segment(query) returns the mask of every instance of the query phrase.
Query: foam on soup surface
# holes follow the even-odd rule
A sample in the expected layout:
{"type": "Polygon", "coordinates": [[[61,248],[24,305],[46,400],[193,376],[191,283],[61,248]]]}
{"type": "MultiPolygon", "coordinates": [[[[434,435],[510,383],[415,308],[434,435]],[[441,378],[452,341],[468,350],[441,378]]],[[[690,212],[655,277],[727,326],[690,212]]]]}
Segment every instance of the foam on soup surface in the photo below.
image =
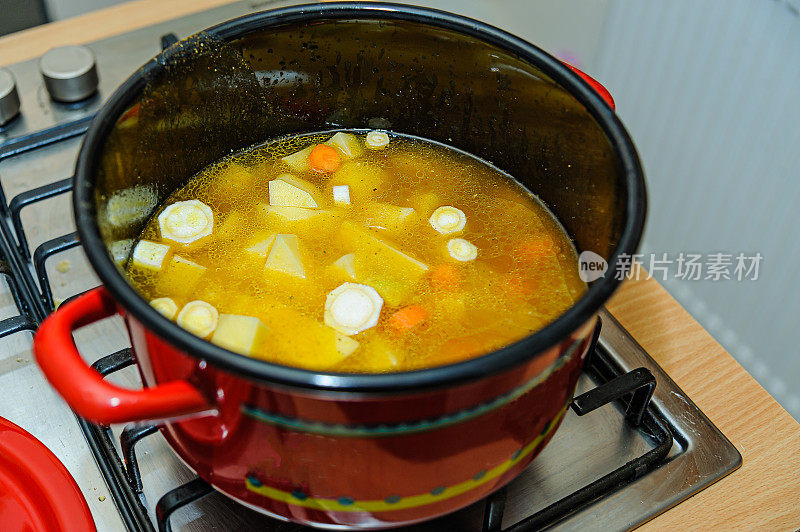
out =
{"type": "Polygon", "coordinates": [[[349,372],[384,372],[416,369],[457,362],[498,349],[535,332],[563,313],[586,289],[578,274],[576,253],[567,235],[549,211],[514,180],[482,161],[455,150],[422,139],[377,131],[345,131],[280,139],[239,153],[205,169],[172,195],[147,223],[126,266],[131,282],[154,307],[186,329],[232,351],[281,364],[317,370],[349,372]]]}

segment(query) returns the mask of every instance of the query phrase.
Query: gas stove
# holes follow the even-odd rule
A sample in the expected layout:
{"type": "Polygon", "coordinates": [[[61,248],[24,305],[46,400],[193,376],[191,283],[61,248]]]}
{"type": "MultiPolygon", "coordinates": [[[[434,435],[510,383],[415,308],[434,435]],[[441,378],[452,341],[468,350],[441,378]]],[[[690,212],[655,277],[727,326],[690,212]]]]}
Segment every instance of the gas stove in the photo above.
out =
{"type": "MultiPolygon", "coordinates": [[[[229,18],[289,2],[239,2],[75,48],[55,52],[55,56],[5,66],[12,76],[0,76],[0,134],[0,272],[5,282],[0,291],[0,386],[5,392],[0,400],[0,414],[31,432],[57,455],[77,480],[100,530],[300,530],[299,526],[267,518],[213,491],[178,459],[153,425],[100,426],[75,417],[45,381],[32,359],[30,333],[61,302],[99,284],[79,246],[71,214],[70,180],[81,139],[94,113],[131,71],[177,39],[229,18]]],[[[742,461],[738,451],[608,312],[602,312],[599,338],[572,405],[554,439],[520,477],[490,497],[449,516],[412,528],[416,530],[533,530],[547,528],[570,530],[600,527],[610,530],[629,529],[650,519],[736,469],[742,461]]],[[[121,319],[112,318],[76,332],[76,342],[87,360],[110,380],[127,387],[141,386],[121,319]]]]}

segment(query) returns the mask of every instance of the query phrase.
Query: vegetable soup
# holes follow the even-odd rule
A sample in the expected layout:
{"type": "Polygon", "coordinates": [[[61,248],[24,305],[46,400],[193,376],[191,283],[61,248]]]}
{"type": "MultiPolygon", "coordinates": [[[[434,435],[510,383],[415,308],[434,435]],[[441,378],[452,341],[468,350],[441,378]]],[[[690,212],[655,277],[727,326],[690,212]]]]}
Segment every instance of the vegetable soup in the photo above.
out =
{"type": "Polygon", "coordinates": [[[281,138],[249,149],[209,166],[174,193],[147,223],[126,266],[132,284],[160,312],[194,334],[233,351],[275,363],[311,369],[346,372],[385,372],[410,370],[453,363],[493,351],[536,332],[570,307],[586,290],[578,275],[577,255],[565,231],[543,204],[507,175],[483,161],[438,143],[388,132],[352,130],[281,138]]]}

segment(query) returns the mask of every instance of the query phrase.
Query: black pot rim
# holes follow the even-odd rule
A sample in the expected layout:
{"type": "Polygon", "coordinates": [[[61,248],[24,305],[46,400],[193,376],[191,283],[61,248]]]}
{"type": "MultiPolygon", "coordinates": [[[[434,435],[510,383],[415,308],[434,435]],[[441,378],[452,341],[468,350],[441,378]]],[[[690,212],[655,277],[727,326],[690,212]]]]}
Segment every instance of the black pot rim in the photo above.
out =
{"type": "Polygon", "coordinates": [[[342,2],[301,5],[251,14],[222,23],[203,32],[224,40],[228,40],[271,26],[308,20],[351,19],[380,19],[418,22],[457,31],[505,49],[537,67],[572,94],[593,116],[610,140],[620,159],[628,194],[625,210],[625,224],[617,247],[609,262],[609,274],[595,282],[583,297],[558,318],[538,332],[504,348],[477,358],[449,365],[406,372],[378,374],[350,374],[319,372],[279,365],[231,352],[199,338],[179,327],[152,308],[126,280],[108,255],[96,219],[93,178],[107,133],[144,87],[147,73],[158,67],[158,56],[131,75],[110,98],[92,121],[79,153],[74,182],[73,205],[78,232],[87,256],[105,286],[126,311],[146,327],[182,351],[223,369],[257,382],[318,391],[371,393],[413,391],[476,380],[516,366],[555,346],[582,325],[593,319],[621,281],[616,274],[620,256],[634,254],[642,236],[646,207],[646,196],[643,172],[633,143],[617,116],[591,87],[562,63],[539,48],[504,31],[479,21],[433,9],[396,4],[365,2],[342,2]]]}

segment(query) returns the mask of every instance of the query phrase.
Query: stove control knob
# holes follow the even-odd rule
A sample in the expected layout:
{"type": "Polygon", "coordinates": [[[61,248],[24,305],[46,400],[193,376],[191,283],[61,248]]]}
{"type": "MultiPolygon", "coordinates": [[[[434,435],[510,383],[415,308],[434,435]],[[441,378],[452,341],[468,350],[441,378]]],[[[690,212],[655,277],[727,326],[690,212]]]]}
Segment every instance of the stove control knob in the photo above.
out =
{"type": "Polygon", "coordinates": [[[4,125],[12,119],[19,113],[20,107],[20,101],[15,82],[11,72],[4,68],[0,68],[0,126],[4,125]]]}
{"type": "Polygon", "coordinates": [[[50,49],[40,58],[39,65],[46,88],[54,100],[64,102],[76,102],[87,98],[96,92],[98,84],[98,78],[94,54],[88,47],[77,45],[68,45],[50,49]]]}

